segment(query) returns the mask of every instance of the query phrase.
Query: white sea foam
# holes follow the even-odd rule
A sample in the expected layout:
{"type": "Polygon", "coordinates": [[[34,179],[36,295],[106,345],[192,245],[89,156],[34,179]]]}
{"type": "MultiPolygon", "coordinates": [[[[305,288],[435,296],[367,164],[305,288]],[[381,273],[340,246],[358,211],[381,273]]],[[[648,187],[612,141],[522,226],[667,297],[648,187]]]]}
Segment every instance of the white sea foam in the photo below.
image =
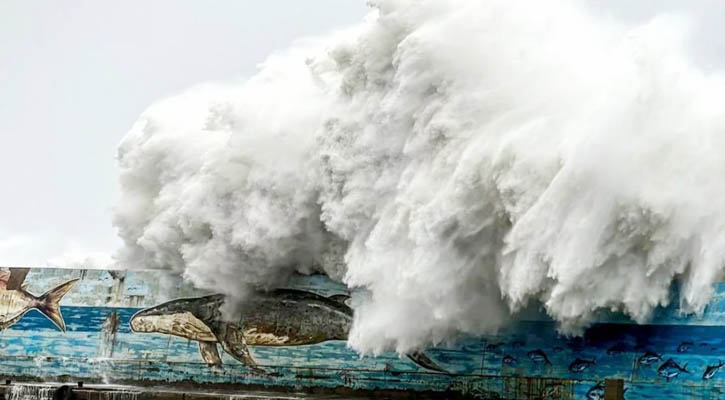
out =
{"type": "Polygon", "coordinates": [[[355,302],[355,321],[348,343],[365,354],[392,348],[404,352],[464,334],[487,333],[505,324],[510,315],[533,301],[542,304],[563,332],[578,333],[598,310],[619,309],[643,323],[656,307],[667,303],[672,282],[682,281],[680,304],[684,312],[701,312],[712,293],[712,283],[721,279],[725,250],[725,81],[719,70],[701,71],[691,62],[686,42],[690,21],[677,15],[662,15],[635,26],[598,18],[568,2],[466,1],[374,1],[375,10],[362,25],[322,38],[307,40],[269,58],[249,81],[200,86],[149,107],[120,145],[121,191],[114,220],[126,245],[118,256],[123,265],[174,269],[198,286],[240,297],[246,288],[278,286],[292,271],[321,271],[367,293],[355,302]]]}

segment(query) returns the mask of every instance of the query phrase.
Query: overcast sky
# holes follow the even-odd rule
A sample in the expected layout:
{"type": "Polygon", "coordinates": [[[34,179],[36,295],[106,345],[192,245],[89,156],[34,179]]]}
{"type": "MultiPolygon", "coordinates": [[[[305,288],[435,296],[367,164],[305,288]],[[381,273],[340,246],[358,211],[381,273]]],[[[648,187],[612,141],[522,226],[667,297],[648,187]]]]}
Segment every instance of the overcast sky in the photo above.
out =
{"type": "Polygon", "coordinates": [[[204,81],[228,79],[252,74],[257,63],[273,50],[287,47],[296,37],[321,34],[358,21],[369,11],[364,1],[342,0],[188,1],[184,0],[124,1],[0,1],[0,186],[0,265],[46,265],[46,261],[70,252],[112,252],[118,243],[111,222],[111,207],[117,195],[116,145],[143,110],[154,101],[204,81]]]}
{"type": "MultiPolygon", "coordinates": [[[[124,1],[0,1],[0,219],[0,265],[46,265],[47,261],[68,253],[112,252],[118,243],[111,222],[111,207],[117,195],[116,145],[144,109],[154,101],[201,82],[228,79],[252,74],[257,63],[273,50],[287,47],[296,37],[321,34],[359,21],[368,11],[363,0],[188,1],[184,0],[124,1]]],[[[689,11],[697,21],[692,44],[693,57],[705,69],[721,69],[725,64],[725,1],[703,0],[699,9],[689,11]]],[[[659,10],[677,11],[684,1],[602,1],[588,0],[594,12],[627,21],[644,21],[659,10]]]]}

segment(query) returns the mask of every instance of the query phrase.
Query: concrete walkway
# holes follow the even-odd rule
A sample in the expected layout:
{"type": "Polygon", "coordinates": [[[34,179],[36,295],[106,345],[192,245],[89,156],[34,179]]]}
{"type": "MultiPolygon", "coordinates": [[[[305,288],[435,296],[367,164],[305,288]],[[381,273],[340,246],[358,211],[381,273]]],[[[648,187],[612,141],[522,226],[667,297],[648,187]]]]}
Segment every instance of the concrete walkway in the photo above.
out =
{"type": "MultiPolygon", "coordinates": [[[[77,400],[302,400],[319,399],[323,400],[370,399],[374,397],[351,395],[346,396],[338,395],[298,393],[290,393],[266,391],[250,391],[242,390],[238,391],[194,390],[177,390],[168,388],[148,387],[135,387],[104,385],[89,385],[81,388],[77,387],[72,388],[77,400]]],[[[58,383],[56,384],[22,384],[0,385],[0,400],[50,400],[55,390],[64,384],[58,383]]],[[[380,399],[377,395],[375,398],[380,399]]]]}

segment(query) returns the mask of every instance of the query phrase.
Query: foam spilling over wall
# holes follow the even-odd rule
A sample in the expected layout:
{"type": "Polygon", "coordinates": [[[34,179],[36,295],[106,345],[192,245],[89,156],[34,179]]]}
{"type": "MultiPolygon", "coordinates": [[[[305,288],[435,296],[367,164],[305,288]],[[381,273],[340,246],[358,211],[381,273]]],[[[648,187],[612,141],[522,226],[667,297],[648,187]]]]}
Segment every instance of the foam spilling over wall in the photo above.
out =
{"type": "Polygon", "coordinates": [[[149,107],[119,146],[122,193],[115,210],[115,223],[125,244],[118,257],[123,265],[177,270],[196,285],[241,299],[247,288],[274,288],[294,272],[320,271],[367,294],[358,298],[349,345],[366,354],[394,348],[402,353],[458,336],[495,331],[526,305],[540,303],[564,333],[580,333],[600,310],[618,310],[643,323],[657,306],[668,303],[672,282],[682,282],[680,305],[685,312],[701,312],[722,274],[725,250],[725,80],[719,71],[702,72],[690,60],[686,46],[688,20],[667,14],[633,26],[605,20],[565,2],[459,1],[399,1],[374,1],[372,14],[360,25],[322,38],[308,39],[269,57],[250,80],[199,86],[149,107]]]}

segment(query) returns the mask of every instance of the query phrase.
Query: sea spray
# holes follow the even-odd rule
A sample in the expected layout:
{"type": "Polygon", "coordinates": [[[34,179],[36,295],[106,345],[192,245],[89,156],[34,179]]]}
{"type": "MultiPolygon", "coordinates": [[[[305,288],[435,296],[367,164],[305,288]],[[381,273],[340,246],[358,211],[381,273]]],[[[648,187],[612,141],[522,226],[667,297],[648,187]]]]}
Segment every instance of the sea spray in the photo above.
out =
{"type": "Polygon", "coordinates": [[[9,400],[51,400],[54,392],[56,388],[47,386],[35,385],[13,385],[9,391],[9,400]]]}
{"type": "Polygon", "coordinates": [[[282,284],[291,273],[320,271],[361,291],[354,301],[355,317],[348,344],[362,353],[377,353],[391,348],[403,353],[464,334],[480,334],[498,329],[524,306],[540,304],[565,333],[580,333],[600,310],[620,310],[640,322],[647,321],[656,307],[668,304],[671,284],[681,281],[680,306],[684,312],[701,312],[712,294],[712,284],[722,278],[725,249],[725,80],[720,70],[702,72],[691,62],[687,47],[688,19],[675,15],[661,15],[639,24],[625,24],[598,17],[570,2],[454,1],[380,1],[373,2],[374,12],[358,26],[325,37],[306,40],[270,57],[249,81],[202,85],[149,107],[124,139],[119,148],[121,195],[115,210],[115,224],[125,244],[118,257],[123,267],[172,268],[196,285],[241,299],[248,288],[269,288],[282,284]]]}

